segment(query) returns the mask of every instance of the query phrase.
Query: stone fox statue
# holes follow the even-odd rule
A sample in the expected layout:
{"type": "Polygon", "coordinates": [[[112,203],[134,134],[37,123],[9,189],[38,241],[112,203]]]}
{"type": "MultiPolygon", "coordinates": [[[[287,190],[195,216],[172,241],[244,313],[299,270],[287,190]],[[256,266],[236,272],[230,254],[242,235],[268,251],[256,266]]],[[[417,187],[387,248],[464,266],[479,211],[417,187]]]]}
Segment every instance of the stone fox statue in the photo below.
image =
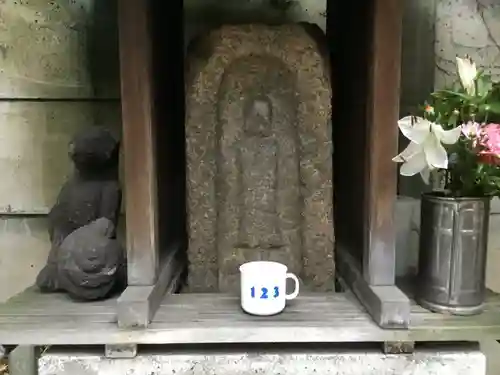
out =
{"type": "Polygon", "coordinates": [[[94,127],[77,134],[69,146],[69,155],[74,164],[74,174],[62,187],[55,205],[49,213],[49,233],[52,246],[46,264],[37,277],[36,284],[42,292],[50,292],[65,291],[74,297],[87,300],[103,298],[120,285],[124,284],[125,255],[122,246],[116,241],[116,229],[121,204],[122,194],[118,179],[119,142],[106,129],[94,127]]]}

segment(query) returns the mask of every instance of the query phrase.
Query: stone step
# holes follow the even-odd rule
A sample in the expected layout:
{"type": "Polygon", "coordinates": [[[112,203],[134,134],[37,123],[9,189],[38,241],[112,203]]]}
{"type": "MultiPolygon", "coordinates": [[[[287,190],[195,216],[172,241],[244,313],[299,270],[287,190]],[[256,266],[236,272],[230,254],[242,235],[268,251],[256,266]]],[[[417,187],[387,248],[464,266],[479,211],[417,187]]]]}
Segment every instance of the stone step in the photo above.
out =
{"type": "Polygon", "coordinates": [[[174,350],[167,348],[143,352],[134,358],[113,359],[104,357],[101,352],[48,351],[39,360],[39,375],[99,375],[132,374],[166,375],[177,374],[257,375],[261,374],[280,375],[371,375],[403,374],[422,375],[484,375],[486,371],[486,358],[478,349],[467,350],[463,348],[447,349],[427,349],[418,351],[410,355],[386,355],[376,351],[343,351],[326,349],[307,350],[307,345],[302,348],[293,350],[275,350],[267,348],[259,348],[216,351],[204,350],[174,350]]]}

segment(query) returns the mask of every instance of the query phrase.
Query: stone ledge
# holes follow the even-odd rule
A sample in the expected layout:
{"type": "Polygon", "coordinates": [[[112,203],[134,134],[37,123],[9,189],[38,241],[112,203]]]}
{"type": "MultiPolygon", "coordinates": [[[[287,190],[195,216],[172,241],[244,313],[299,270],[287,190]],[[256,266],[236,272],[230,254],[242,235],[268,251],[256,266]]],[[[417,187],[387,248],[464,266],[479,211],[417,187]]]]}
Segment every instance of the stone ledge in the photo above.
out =
{"type": "Polygon", "coordinates": [[[337,352],[329,350],[309,350],[281,351],[259,348],[237,352],[233,350],[221,351],[177,351],[166,348],[163,353],[159,350],[141,353],[136,357],[128,359],[113,359],[104,357],[101,353],[79,352],[48,352],[39,359],[39,375],[103,375],[126,374],[148,374],[152,375],[189,374],[243,375],[254,374],[321,375],[375,375],[398,374],[427,375],[484,375],[486,371],[486,358],[480,351],[474,350],[469,351],[461,350],[418,351],[410,355],[385,355],[378,352],[337,352]]]}

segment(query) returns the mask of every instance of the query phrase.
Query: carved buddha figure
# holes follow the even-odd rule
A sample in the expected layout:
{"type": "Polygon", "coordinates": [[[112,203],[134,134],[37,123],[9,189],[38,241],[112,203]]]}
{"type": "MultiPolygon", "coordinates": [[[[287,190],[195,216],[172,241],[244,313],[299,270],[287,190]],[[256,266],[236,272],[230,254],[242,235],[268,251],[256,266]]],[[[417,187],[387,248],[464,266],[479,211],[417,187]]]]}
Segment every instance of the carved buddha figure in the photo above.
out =
{"type": "Polygon", "coordinates": [[[245,108],[243,138],[240,142],[239,153],[239,161],[241,165],[239,169],[241,181],[240,205],[244,208],[240,213],[240,218],[237,247],[254,249],[258,248],[263,249],[279,248],[283,246],[283,241],[281,235],[280,219],[278,215],[277,190],[278,180],[277,176],[279,149],[273,130],[272,105],[267,97],[264,97],[249,101],[245,108]]]}
{"type": "Polygon", "coordinates": [[[286,264],[291,271],[301,276],[307,288],[315,290],[334,290],[332,186],[332,159],[330,117],[330,85],[324,62],[314,41],[299,24],[276,27],[258,25],[224,27],[199,40],[189,57],[186,118],[188,223],[189,237],[188,255],[189,261],[188,287],[190,291],[238,291],[239,265],[251,260],[273,260],[286,264]]]}

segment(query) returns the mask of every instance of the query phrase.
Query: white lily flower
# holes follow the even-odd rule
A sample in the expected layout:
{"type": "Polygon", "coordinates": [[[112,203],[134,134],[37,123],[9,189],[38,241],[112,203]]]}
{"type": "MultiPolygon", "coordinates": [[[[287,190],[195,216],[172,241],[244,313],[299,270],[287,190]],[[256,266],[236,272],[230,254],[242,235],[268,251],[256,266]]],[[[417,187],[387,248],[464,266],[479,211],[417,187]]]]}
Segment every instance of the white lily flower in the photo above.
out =
{"type": "Polygon", "coordinates": [[[411,141],[407,148],[391,160],[403,163],[399,174],[406,176],[411,176],[420,173],[425,183],[429,183],[430,171],[440,168],[445,169],[448,167],[448,156],[443,144],[455,144],[462,132],[461,126],[450,130],[444,130],[441,125],[436,124],[422,118],[407,116],[398,121],[398,125],[403,135],[411,141]]]}
{"type": "Polygon", "coordinates": [[[475,62],[468,56],[461,58],[457,56],[456,59],[458,73],[462,84],[468,94],[472,96],[476,95],[476,88],[475,81],[477,74],[477,68],[475,62]]]}

